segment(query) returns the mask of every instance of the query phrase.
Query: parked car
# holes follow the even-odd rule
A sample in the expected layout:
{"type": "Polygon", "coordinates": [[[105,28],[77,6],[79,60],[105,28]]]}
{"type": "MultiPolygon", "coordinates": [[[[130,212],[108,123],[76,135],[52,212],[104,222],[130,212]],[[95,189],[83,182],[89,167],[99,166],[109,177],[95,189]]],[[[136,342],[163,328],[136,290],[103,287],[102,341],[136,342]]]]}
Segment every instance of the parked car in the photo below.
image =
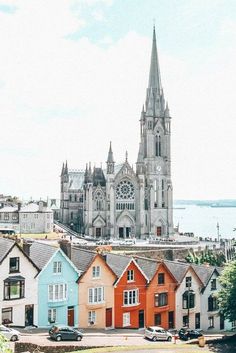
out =
{"type": "Polygon", "coordinates": [[[71,327],[63,325],[55,325],[51,327],[49,331],[50,338],[56,340],[56,341],[67,340],[74,340],[81,341],[83,337],[83,333],[80,331],[71,327]]]}
{"type": "Polygon", "coordinates": [[[110,245],[112,242],[109,240],[102,239],[98,241],[97,240],[96,245],[110,245]]]}
{"type": "Polygon", "coordinates": [[[153,341],[162,340],[171,341],[172,339],[172,334],[163,328],[158,326],[150,326],[146,328],[145,331],[144,337],[152,340],[153,341]]]}
{"type": "Polygon", "coordinates": [[[190,329],[182,328],[180,329],[178,334],[180,339],[183,340],[187,341],[187,340],[191,339],[195,339],[201,336],[203,336],[203,335],[200,331],[195,329],[190,329]]]}
{"type": "Polygon", "coordinates": [[[5,325],[0,325],[0,334],[1,334],[11,341],[15,341],[19,340],[20,336],[20,332],[16,330],[9,327],[3,326],[5,325]]]}
{"type": "Polygon", "coordinates": [[[135,244],[135,239],[129,238],[131,239],[126,239],[120,242],[120,245],[131,245],[135,244]]]}

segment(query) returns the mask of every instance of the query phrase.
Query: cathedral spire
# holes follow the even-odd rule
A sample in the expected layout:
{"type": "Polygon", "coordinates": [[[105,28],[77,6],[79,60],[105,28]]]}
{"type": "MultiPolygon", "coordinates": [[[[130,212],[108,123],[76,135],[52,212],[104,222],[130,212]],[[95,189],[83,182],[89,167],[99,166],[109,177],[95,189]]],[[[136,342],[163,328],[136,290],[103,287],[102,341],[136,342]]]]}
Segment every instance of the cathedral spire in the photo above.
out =
{"type": "Polygon", "coordinates": [[[148,88],[151,89],[156,89],[160,94],[161,88],[161,79],[159,66],[157,50],[156,42],[156,38],[155,25],[153,28],[153,40],[152,45],[151,62],[149,76],[149,81],[148,88]]]}
{"type": "Polygon", "coordinates": [[[156,41],[156,37],[155,26],[153,29],[153,40],[152,45],[151,60],[148,85],[146,99],[146,111],[148,116],[153,116],[158,117],[156,116],[164,115],[164,108],[165,108],[163,91],[161,83],[161,78],[159,64],[157,49],[156,41]]]}

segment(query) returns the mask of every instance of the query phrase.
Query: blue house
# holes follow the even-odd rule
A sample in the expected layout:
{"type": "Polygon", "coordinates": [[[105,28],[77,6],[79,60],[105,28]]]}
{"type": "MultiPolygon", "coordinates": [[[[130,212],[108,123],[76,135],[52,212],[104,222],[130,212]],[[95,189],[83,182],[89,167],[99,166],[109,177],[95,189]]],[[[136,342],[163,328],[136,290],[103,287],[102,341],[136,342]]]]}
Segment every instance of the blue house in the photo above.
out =
{"type": "Polygon", "coordinates": [[[30,257],[40,270],[38,277],[38,314],[37,327],[48,327],[55,323],[78,327],[79,312],[78,311],[78,287],[77,280],[81,273],[74,265],[61,249],[44,243],[37,242],[33,242],[27,249],[30,257]]]}

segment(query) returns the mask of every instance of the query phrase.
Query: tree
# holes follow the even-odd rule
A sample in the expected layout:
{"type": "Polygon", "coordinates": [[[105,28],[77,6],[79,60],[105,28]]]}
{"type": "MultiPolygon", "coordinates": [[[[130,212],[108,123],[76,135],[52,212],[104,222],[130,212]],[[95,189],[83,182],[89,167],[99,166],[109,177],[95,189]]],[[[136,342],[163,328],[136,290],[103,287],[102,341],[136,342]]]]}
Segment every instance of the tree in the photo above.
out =
{"type": "Polygon", "coordinates": [[[0,335],[0,352],[5,353],[13,353],[11,349],[9,348],[8,341],[1,333],[0,335]]]}
{"type": "Polygon", "coordinates": [[[207,249],[207,250],[202,251],[201,253],[197,255],[195,252],[189,252],[186,258],[184,259],[189,263],[202,264],[207,263],[213,266],[222,266],[225,262],[225,257],[223,253],[221,252],[217,253],[212,250],[207,249]]]}
{"type": "Polygon", "coordinates": [[[232,322],[232,321],[236,320],[236,260],[233,261],[226,265],[219,278],[220,283],[222,287],[223,288],[219,291],[218,296],[219,306],[222,311],[227,319],[232,322]]]}

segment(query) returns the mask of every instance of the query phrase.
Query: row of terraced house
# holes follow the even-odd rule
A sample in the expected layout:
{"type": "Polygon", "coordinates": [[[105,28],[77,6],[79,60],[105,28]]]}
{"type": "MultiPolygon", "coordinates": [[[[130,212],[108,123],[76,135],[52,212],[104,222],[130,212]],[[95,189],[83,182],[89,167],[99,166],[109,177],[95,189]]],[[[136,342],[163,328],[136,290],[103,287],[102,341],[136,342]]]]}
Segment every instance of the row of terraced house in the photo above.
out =
{"type": "Polygon", "coordinates": [[[23,244],[23,248],[13,240],[0,237],[0,321],[5,324],[24,327],[33,325],[44,328],[48,327],[55,323],[77,327],[102,329],[115,328],[141,328],[146,326],[155,325],[161,326],[167,329],[178,329],[185,325],[191,328],[216,331],[231,329],[234,324],[227,321],[219,310],[216,295],[220,288],[219,277],[221,269],[216,267],[192,265],[175,261],[160,261],[136,256],[132,257],[109,252],[101,254],[72,245],[68,242],[62,240],[60,247],[49,245],[38,241],[23,244]]]}

